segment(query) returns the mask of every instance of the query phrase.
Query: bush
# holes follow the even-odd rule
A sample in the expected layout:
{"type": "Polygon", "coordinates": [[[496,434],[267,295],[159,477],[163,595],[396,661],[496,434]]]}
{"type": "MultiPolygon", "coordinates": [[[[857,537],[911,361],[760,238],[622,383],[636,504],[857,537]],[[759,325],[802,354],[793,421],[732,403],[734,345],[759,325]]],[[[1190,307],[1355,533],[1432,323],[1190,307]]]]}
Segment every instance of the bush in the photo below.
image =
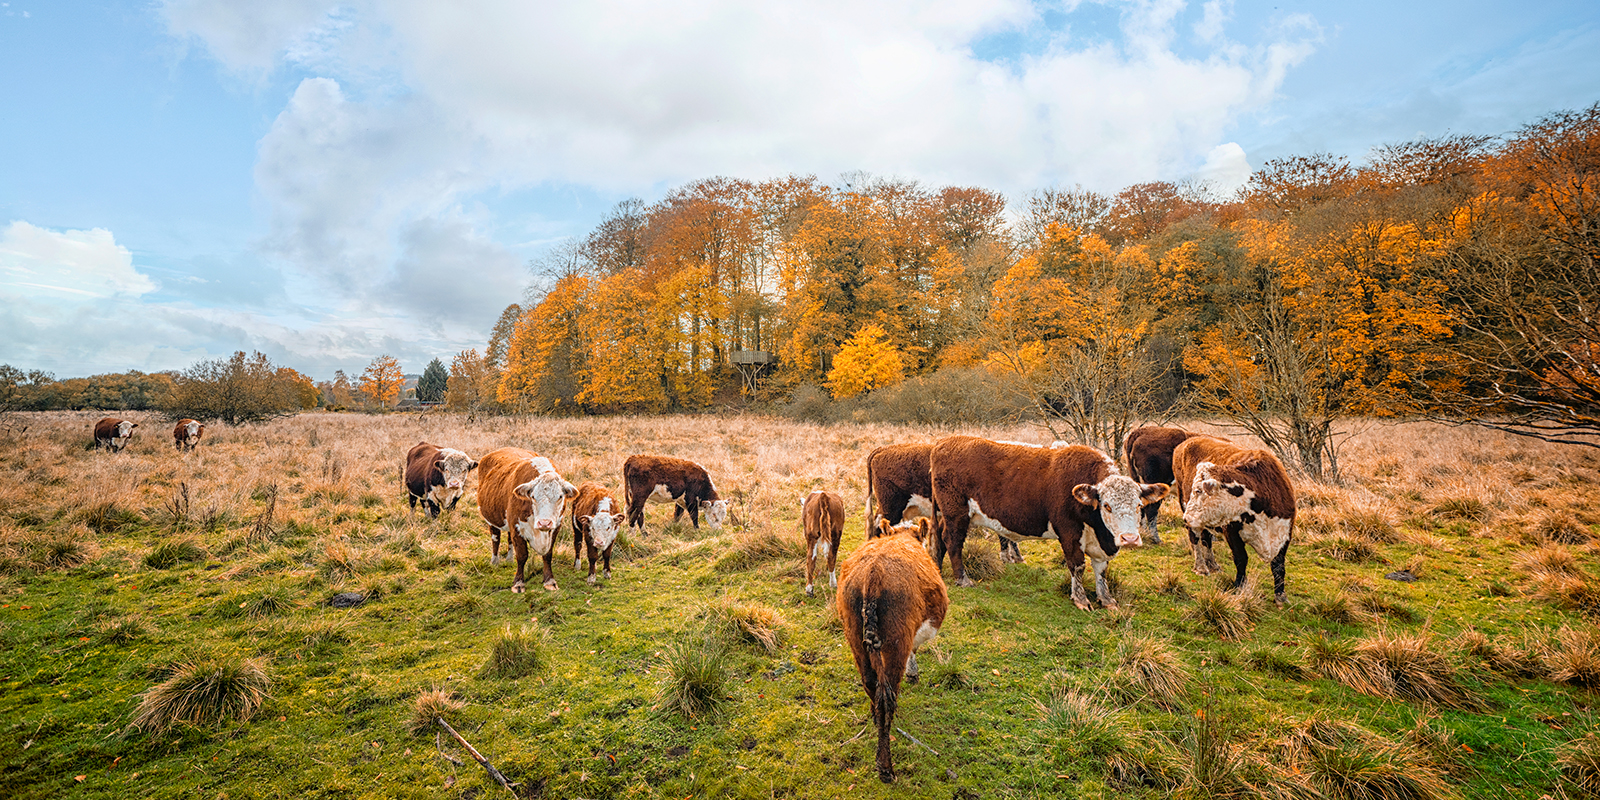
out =
{"type": "Polygon", "coordinates": [[[802,384],[795,389],[791,395],[789,402],[780,408],[781,414],[792,419],[806,422],[823,423],[833,421],[833,404],[827,392],[819,387],[809,384],[802,384]]]}
{"type": "Polygon", "coordinates": [[[1028,406],[1021,398],[1015,377],[993,373],[987,369],[946,367],[875,391],[866,397],[857,413],[857,418],[863,421],[901,424],[946,425],[994,423],[1018,419],[1028,406]]]}
{"type": "Polygon", "coordinates": [[[231,655],[206,655],[182,662],[172,668],[170,677],[153,687],[144,694],[131,725],[132,729],[161,733],[180,723],[204,727],[217,727],[229,722],[246,722],[255,715],[268,696],[271,682],[259,661],[231,655]]]}

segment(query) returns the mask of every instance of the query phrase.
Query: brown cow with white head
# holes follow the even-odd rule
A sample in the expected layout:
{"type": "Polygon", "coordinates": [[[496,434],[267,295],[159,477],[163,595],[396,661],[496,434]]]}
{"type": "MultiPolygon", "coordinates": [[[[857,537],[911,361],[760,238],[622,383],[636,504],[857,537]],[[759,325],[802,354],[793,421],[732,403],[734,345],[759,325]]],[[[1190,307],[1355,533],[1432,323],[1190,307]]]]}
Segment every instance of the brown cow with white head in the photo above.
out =
{"type": "Polygon", "coordinates": [[[480,479],[478,498],[481,514],[491,530],[491,565],[498,564],[501,534],[508,534],[516,560],[516,576],[510,591],[521,594],[525,588],[524,569],[530,549],[543,558],[543,587],[551,592],[558,588],[552,569],[552,558],[556,535],[563,522],[567,498],[577,495],[577,488],[559,475],[548,458],[517,448],[500,448],[484,456],[479,463],[480,479]]]}
{"type": "Polygon", "coordinates": [[[603,485],[593,482],[587,482],[580,486],[572,504],[571,519],[574,536],[575,570],[579,570],[582,553],[586,549],[589,565],[587,581],[591,585],[596,582],[595,572],[597,560],[603,557],[604,566],[603,575],[609,581],[612,548],[625,520],[620,504],[603,485]]]}
{"type": "Polygon", "coordinates": [[[463,452],[452,448],[440,448],[422,441],[408,451],[402,473],[408,492],[409,507],[414,510],[419,500],[431,518],[437,518],[442,509],[454,509],[464,493],[468,473],[477,468],[479,464],[463,452]]]}
{"type": "Polygon", "coordinates": [[[1174,451],[1173,468],[1195,561],[1194,572],[1203,575],[1221,571],[1212,553],[1213,532],[1221,532],[1228,543],[1236,566],[1235,591],[1243,584],[1248,559],[1247,544],[1271,564],[1276,604],[1285,604],[1285,562],[1296,513],[1294,487],[1280,461],[1269,451],[1242,448],[1223,440],[1197,436],[1181,443],[1174,451]]]}
{"type": "Polygon", "coordinates": [[[116,418],[107,417],[102,419],[95,424],[93,431],[95,446],[115,452],[119,452],[125,447],[138,423],[116,418]]]}
{"type": "Polygon", "coordinates": [[[629,525],[643,531],[646,503],[671,503],[675,506],[673,519],[674,523],[687,511],[694,527],[698,529],[700,516],[704,514],[711,529],[720,529],[728,518],[728,502],[721,498],[705,468],[694,461],[674,457],[636,454],[625,460],[623,471],[629,525]]]}
{"type": "Polygon", "coordinates": [[[203,424],[193,419],[186,418],[178,421],[174,427],[173,434],[176,449],[180,451],[187,450],[192,450],[197,447],[205,428],[203,424]]]}

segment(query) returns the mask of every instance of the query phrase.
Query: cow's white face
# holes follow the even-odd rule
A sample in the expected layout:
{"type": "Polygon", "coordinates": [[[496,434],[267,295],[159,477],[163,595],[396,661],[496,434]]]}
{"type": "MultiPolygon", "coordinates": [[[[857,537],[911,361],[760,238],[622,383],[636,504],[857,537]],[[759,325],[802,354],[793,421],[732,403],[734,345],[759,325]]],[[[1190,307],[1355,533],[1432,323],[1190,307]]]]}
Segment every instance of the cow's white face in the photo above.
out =
{"type": "Polygon", "coordinates": [[[614,543],[626,516],[620,513],[610,513],[611,505],[609,498],[601,501],[599,509],[592,516],[588,517],[589,531],[591,539],[598,550],[603,551],[614,543]]]}
{"type": "Polygon", "coordinates": [[[1197,466],[1191,489],[1191,493],[1183,514],[1186,527],[1193,531],[1222,527],[1249,510],[1255,494],[1241,484],[1225,484],[1213,478],[1211,472],[1214,465],[1210,462],[1202,462],[1197,466]]]}
{"type": "Polygon", "coordinates": [[[116,438],[127,438],[131,435],[133,428],[137,427],[137,423],[126,421],[122,421],[117,426],[116,438]]]}
{"type": "Polygon", "coordinates": [[[1123,475],[1110,475],[1096,485],[1080,484],[1074,487],[1073,494],[1079,502],[1099,509],[1102,520],[1120,548],[1138,547],[1142,545],[1140,530],[1140,511],[1144,505],[1158,501],[1165,497],[1169,487],[1164,484],[1141,484],[1123,475]]]}
{"type": "Polygon", "coordinates": [[[464,489],[467,474],[477,466],[477,462],[471,459],[464,453],[458,450],[446,448],[441,450],[438,466],[444,478],[447,489],[456,490],[464,489]]]}
{"type": "Polygon", "coordinates": [[[565,505],[565,498],[576,495],[576,487],[562,479],[554,470],[547,459],[541,457],[532,460],[539,473],[533,480],[518,486],[514,490],[515,495],[529,500],[532,505],[530,521],[535,530],[552,531],[559,526],[565,505]]]}
{"type": "Polygon", "coordinates": [[[198,422],[190,422],[185,424],[185,442],[192,445],[197,443],[203,430],[203,426],[198,422]]]}
{"type": "Polygon", "coordinates": [[[715,501],[701,501],[700,512],[707,522],[709,527],[713,529],[720,529],[729,516],[728,500],[717,500],[715,501]]]}

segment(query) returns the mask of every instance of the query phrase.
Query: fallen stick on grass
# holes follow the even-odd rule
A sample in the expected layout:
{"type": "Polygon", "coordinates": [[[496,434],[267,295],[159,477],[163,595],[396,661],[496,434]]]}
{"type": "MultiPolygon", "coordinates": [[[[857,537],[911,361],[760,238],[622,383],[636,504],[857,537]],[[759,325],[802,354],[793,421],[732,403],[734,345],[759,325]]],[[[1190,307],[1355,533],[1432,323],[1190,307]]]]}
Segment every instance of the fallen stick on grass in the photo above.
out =
{"type": "Polygon", "coordinates": [[[840,744],[846,744],[854,741],[860,738],[864,735],[868,728],[864,727],[858,734],[842,743],[840,744]]]}
{"type": "Polygon", "coordinates": [[[940,755],[930,747],[896,725],[895,730],[909,739],[916,744],[927,750],[934,755],[936,756],[940,755]]]}
{"type": "Polygon", "coordinates": [[[501,772],[497,769],[441,717],[436,717],[435,721],[461,745],[465,748],[472,757],[485,768],[489,776],[515,797],[515,791],[512,785],[501,772]]]}

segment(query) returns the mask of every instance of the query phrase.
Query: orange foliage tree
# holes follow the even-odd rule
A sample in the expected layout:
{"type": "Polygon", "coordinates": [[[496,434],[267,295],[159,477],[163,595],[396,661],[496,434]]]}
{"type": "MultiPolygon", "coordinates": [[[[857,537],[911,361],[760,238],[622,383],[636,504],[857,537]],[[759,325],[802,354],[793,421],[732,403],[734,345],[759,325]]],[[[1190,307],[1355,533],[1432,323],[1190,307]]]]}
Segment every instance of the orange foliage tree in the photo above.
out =
{"type": "Polygon", "coordinates": [[[398,398],[404,381],[404,376],[398,361],[394,357],[384,354],[376,357],[370,362],[359,379],[358,389],[371,402],[384,409],[398,398]]]}
{"type": "Polygon", "coordinates": [[[828,385],[834,398],[847,398],[900,382],[904,377],[904,365],[901,353],[888,339],[886,332],[877,324],[870,324],[861,328],[840,350],[833,360],[833,365],[828,375],[828,385]]]}

